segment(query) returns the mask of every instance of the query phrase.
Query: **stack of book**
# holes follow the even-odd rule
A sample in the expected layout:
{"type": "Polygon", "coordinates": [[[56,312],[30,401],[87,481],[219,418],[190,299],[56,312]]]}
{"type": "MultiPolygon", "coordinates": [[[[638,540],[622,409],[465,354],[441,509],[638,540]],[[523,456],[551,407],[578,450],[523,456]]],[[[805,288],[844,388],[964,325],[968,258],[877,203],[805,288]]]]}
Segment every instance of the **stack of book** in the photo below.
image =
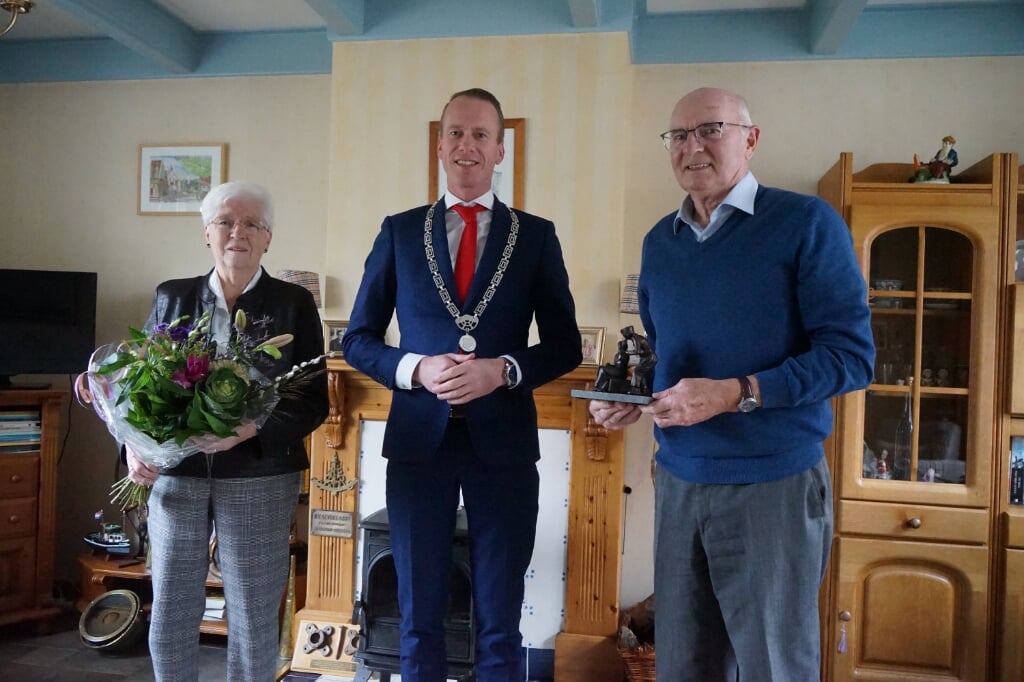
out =
{"type": "Polygon", "coordinates": [[[203,620],[224,620],[225,616],[225,598],[223,593],[215,591],[208,591],[207,593],[203,620]]]}
{"type": "Polygon", "coordinates": [[[21,410],[13,409],[0,411],[0,454],[9,454],[35,452],[39,450],[41,438],[41,413],[37,410],[21,410]]]}

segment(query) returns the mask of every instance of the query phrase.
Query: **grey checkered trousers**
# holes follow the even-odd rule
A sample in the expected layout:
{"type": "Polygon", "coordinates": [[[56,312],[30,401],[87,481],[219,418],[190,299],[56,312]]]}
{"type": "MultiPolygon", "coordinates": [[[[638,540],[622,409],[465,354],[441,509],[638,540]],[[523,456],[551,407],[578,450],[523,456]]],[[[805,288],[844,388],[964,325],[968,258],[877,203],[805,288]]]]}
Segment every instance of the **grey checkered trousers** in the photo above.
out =
{"type": "Polygon", "coordinates": [[[273,682],[276,671],[279,627],[278,615],[289,568],[289,530],[299,493],[300,473],[264,477],[223,479],[161,475],[154,484],[149,501],[149,528],[152,550],[153,603],[149,642],[156,682],[194,682],[198,680],[199,626],[205,606],[205,582],[208,573],[211,524],[216,526],[219,562],[224,586],[228,632],[227,679],[232,681],[273,682]]]}

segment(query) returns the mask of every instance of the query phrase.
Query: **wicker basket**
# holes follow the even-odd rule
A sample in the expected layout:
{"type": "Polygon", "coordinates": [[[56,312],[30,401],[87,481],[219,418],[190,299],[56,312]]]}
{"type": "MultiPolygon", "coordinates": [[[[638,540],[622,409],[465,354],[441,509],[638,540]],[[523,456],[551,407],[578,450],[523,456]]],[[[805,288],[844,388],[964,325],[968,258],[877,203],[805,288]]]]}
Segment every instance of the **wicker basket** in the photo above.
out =
{"type": "Polygon", "coordinates": [[[655,648],[653,644],[643,643],[633,649],[619,648],[619,652],[625,666],[628,682],[655,682],[655,648]]]}

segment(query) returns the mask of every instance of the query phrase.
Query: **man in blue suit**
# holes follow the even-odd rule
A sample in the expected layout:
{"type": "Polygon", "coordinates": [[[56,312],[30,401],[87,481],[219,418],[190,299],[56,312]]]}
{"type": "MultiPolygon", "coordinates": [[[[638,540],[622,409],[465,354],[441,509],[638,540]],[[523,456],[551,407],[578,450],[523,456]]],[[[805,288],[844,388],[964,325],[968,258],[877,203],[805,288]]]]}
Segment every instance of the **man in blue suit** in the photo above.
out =
{"type": "Polygon", "coordinates": [[[476,637],[476,674],[479,682],[520,682],[524,679],[519,628],[525,573],[532,557],[538,512],[539,448],[533,389],[575,368],[581,361],[581,340],[559,242],[552,222],[514,209],[499,201],[491,190],[493,167],[504,158],[504,120],[498,99],[484,89],[471,89],[453,94],[442,113],[437,153],[447,175],[447,193],[436,203],[386,217],[369,255],[343,344],[347,362],[394,391],[382,451],[387,460],[386,496],[401,615],[401,673],[403,682],[443,682],[447,677],[443,620],[448,602],[452,542],[460,489],[468,518],[476,637]],[[402,335],[399,348],[386,344],[384,335],[394,313],[402,335]],[[530,326],[535,318],[540,341],[530,345],[530,326]]]}

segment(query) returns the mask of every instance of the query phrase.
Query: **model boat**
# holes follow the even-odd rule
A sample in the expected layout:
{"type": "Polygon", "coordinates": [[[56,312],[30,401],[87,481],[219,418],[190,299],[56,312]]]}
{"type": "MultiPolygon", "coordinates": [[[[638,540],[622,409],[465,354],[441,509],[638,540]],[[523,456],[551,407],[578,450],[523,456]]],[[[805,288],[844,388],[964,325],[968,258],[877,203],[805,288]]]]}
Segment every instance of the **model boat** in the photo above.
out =
{"type": "Polygon", "coordinates": [[[86,543],[93,547],[114,555],[128,555],[131,550],[131,541],[124,531],[122,525],[114,523],[107,523],[103,521],[103,514],[102,510],[95,513],[94,518],[100,523],[100,530],[88,533],[83,539],[86,543]]]}

